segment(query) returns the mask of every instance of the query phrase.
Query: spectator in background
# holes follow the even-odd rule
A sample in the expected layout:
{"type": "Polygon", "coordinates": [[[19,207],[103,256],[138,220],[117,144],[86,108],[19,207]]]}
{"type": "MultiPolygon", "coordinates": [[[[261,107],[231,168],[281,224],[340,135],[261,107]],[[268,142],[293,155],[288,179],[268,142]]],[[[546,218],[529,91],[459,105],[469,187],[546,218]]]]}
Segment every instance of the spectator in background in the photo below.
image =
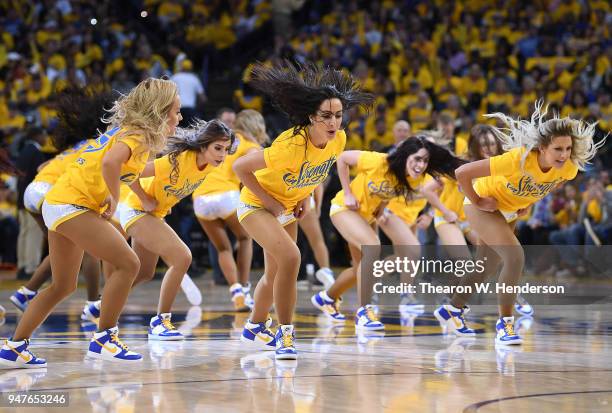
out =
{"type": "Polygon", "coordinates": [[[17,261],[16,250],[17,242],[19,231],[19,225],[17,219],[17,211],[15,203],[15,193],[10,189],[8,184],[4,180],[0,179],[0,268],[10,269],[14,269],[17,261]]]}
{"type": "Polygon", "coordinates": [[[43,129],[38,127],[30,127],[26,132],[24,137],[25,141],[19,154],[16,165],[23,175],[19,177],[17,186],[18,198],[17,202],[19,225],[19,232],[17,250],[18,279],[29,279],[31,275],[40,263],[43,243],[43,232],[32,216],[25,210],[23,198],[26,187],[34,178],[40,165],[48,159],[41,150],[46,140],[46,135],[43,129]]]}
{"type": "Polygon", "coordinates": [[[223,107],[217,111],[216,118],[220,120],[225,124],[231,129],[235,128],[234,127],[234,123],[236,118],[236,112],[232,109],[231,108],[223,107]]]}
{"type": "Polygon", "coordinates": [[[194,118],[199,116],[198,105],[203,104],[206,100],[206,96],[204,88],[199,78],[193,71],[193,63],[188,59],[184,59],[180,64],[181,70],[177,73],[171,76],[170,80],[176,83],[181,103],[181,112],[183,119],[180,126],[189,125],[194,118]]]}
{"type": "Polygon", "coordinates": [[[411,135],[411,126],[407,121],[403,120],[398,120],[394,125],[392,131],[394,139],[394,144],[383,149],[384,152],[388,153],[392,151],[411,135]]]}

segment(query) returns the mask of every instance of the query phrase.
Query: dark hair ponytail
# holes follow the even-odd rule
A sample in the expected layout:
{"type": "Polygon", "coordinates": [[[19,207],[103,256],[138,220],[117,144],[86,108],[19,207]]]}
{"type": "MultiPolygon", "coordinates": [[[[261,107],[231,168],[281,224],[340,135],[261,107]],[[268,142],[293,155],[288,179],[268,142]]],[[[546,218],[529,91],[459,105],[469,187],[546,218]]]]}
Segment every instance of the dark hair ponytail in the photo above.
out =
{"type": "Polygon", "coordinates": [[[179,171],[177,157],[182,153],[189,150],[196,151],[207,147],[213,142],[220,140],[230,140],[230,147],[229,154],[235,153],[236,149],[235,145],[236,139],[234,132],[221,121],[216,119],[207,122],[199,119],[195,119],[188,128],[177,128],[176,136],[168,138],[163,154],[167,155],[172,168],[170,175],[170,182],[174,185],[178,181],[179,171]]]}
{"type": "Polygon", "coordinates": [[[455,179],[454,170],[466,162],[466,161],[454,156],[450,151],[436,144],[431,142],[424,136],[416,136],[404,140],[396,149],[393,153],[387,156],[389,171],[395,178],[397,182],[395,189],[396,195],[403,195],[407,200],[410,193],[414,192],[416,188],[411,187],[406,177],[406,163],[409,156],[417,152],[421,149],[426,149],[429,155],[429,159],[426,170],[422,174],[428,174],[436,178],[442,175],[455,179]]]}
{"type": "Polygon", "coordinates": [[[51,139],[55,148],[61,151],[73,146],[82,140],[96,137],[102,132],[106,130],[107,126],[102,120],[107,112],[106,108],[111,108],[117,96],[111,92],[94,93],[86,89],[71,86],[58,94],[56,100],[55,105],[59,122],[57,126],[53,131],[51,139]]]}
{"type": "Polygon", "coordinates": [[[360,87],[350,74],[329,67],[321,68],[312,63],[301,65],[295,65],[288,61],[284,61],[284,64],[270,68],[260,63],[256,65],[252,71],[253,76],[250,84],[253,88],[266,95],[271,99],[275,107],[286,114],[294,126],[294,135],[310,124],[310,117],[316,113],[323,101],[335,98],[340,99],[344,111],[348,111],[351,107],[358,106],[368,109],[374,101],[374,95],[361,91],[360,87]]]}

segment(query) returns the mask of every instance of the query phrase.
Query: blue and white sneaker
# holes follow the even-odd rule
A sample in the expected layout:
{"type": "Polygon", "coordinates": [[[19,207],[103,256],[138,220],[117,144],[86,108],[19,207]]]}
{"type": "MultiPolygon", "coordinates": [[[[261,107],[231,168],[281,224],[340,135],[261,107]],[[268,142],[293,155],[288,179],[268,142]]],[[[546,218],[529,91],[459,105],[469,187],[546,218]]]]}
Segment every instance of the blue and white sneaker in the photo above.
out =
{"type": "Polygon", "coordinates": [[[85,305],[82,312],[81,317],[81,321],[89,321],[93,323],[97,323],[99,319],[100,315],[100,311],[101,299],[96,301],[88,301],[85,305]]]}
{"type": "Polygon", "coordinates": [[[269,328],[272,322],[271,318],[269,316],[266,322],[258,323],[252,323],[249,319],[246,323],[241,335],[240,340],[251,348],[259,350],[266,350],[268,351],[276,349],[276,339],[274,333],[269,328]]]}
{"type": "Polygon", "coordinates": [[[515,333],[514,328],[514,317],[502,317],[497,321],[496,325],[497,335],[495,340],[496,344],[501,345],[517,345],[522,344],[523,340],[519,335],[515,333]]]}
{"type": "Polygon", "coordinates": [[[241,312],[245,312],[249,311],[249,308],[245,301],[245,296],[243,292],[243,288],[240,283],[236,283],[229,287],[231,297],[234,307],[234,311],[241,312]]]}
{"type": "Polygon", "coordinates": [[[356,313],[355,320],[355,328],[357,329],[376,330],[380,330],[384,329],[384,324],[380,322],[376,313],[374,306],[370,305],[368,305],[359,308],[356,313]]]}
{"type": "Polygon", "coordinates": [[[171,313],[163,313],[158,315],[151,318],[149,330],[148,335],[149,340],[162,340],[166,341],[175,340],[183,340],[184,338],[183,334],[172,324],[171,319],[171,313]]]}
{"type": "Polygon", "coordinates": [[[516,298],[516,301],[514,306],[516,311],[520,314],[526,316],[533,316],[534,312],[534,308],[519,294],[516,298]]]}
{"type": "Polygon", "coordinates": [[[27,349],[29,342],[28,338],[20,341],[14,341],[6,340],[0,350],[0,368],[43,368],[47,367],[46,360],[37,357],[27,349]]]}
{"type": "Polygon", "coordinates": [[[103,331],[94,333],[93,337],[90,343],[87,357],[92,358],[112,361],[131,362],[137,362],[142,361],[142,356],[135,352],[129,350],[128,346],[121,342],[121,341],[118,337],[118,327],[114,327],[103,331]]]}
{"type": "Polygon", "coordinates": [[[10,297],[11,302],[21,311],[24,312],[27,307],[28,303],[37,295],[38,291],[32,291],[28,289],[24,286],[22,286],[12,295],[10,297]]]}
{"type": "Polygon", "coordinates": [[[327,291],[321,291],[311,297],[311,301],[314,306],[323,312],[324,315],[333,322],[343,323],[346,321],[346,317],[339,310],[341,299],[339,298],[335,300],[328,296],[327,291]]]}
{"type": "Polygon", "coordinates": [[[254,300],[250,293],[251,285],[248,281],[247,283],[242,285],[242,288],[245,299],[245,304],[251,309],[253,308],[254,304],[254,300]]]}
{"type": "Polygon", "coordinates": [[[439,322],[442,328],[444,333],[449,332],[453,332],[458,336],[472,336],[476,334],[475,331],[467,326],[464,316],[467,311],[469,311],[469,306],[462,309],[457,308],[449,304],[437,308],[434,312],[434,315],[439,322]]]}
{"type": "Polygon", "coordinates": [[[280,325],[277,331],[275,339],[276,341],[276,349],[275,358],[278,360],[297,360],[297,352],[294,346],[295,337],[293,325],[280,325]]]}
{"type": "Polygon", "coordinates": [[[424,305],[416,300],[413,294],[408,294],[406,293],[401,295],[399,307],[398,307],[400,314],[414,314],[419,315],[424,313],[424,305]]]}

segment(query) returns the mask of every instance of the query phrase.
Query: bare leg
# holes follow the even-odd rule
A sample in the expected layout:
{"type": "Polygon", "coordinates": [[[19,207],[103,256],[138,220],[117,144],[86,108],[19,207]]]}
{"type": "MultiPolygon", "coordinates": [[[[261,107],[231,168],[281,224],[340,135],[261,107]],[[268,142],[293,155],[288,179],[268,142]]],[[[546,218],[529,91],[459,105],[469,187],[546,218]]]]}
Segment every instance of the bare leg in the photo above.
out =
{"type": "Polygon", "coordinates": [[[167,223],[160,219],[146,214],[127,229],[130,236],[146,249],[155,254],[160,256],[168,266],[168,268],[162,282],[158,307],[158,314],[171,312],[171,308],[173,304],[180,287],[181,282],[191,263],[192,259],[191,253],[189,249],[167,223]]]}
{"type": "Polygon", "coordinates": [[[241,224],[257,243],[262,247],[269,258],[266,262],[266,267],[264,275],[257,285],[254,298],[255,304],[251,316],[251,321],[256,323],[265,321],[270,307],[269,296],[272,291],[277,317],[280,324],[292,324],[293,313],[295,306],[297,292],[296,283],[300,262],[300,252],[295,243],[297,235],[297,223],[289,224],[283,228],[275,217],[265,210],[259,210],[244,218],[241,224]]]}

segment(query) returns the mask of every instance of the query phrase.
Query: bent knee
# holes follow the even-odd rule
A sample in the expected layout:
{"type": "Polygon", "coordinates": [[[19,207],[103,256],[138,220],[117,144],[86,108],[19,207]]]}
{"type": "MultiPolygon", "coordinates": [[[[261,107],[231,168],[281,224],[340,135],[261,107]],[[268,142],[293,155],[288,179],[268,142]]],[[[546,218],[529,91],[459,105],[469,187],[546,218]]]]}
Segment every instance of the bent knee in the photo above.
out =
{"type": "Polygon", "coordinates": [[[192,255],[190,250],[186,247],[173,253],[170,264],[171,265],[186,272],[190,266],[192,261],[192,255]]]}

